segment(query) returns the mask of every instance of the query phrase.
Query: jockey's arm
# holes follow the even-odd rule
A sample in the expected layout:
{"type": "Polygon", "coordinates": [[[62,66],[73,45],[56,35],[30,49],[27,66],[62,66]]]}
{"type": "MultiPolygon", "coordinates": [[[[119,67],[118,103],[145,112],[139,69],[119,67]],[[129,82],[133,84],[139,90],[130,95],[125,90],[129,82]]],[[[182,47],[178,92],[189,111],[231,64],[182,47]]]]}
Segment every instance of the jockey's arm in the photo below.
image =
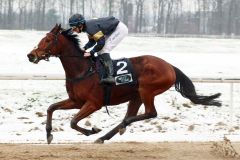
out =
{"type": "Polygon", "coordinates": [[[85,49],[83,50],[86,50],[92,47],[96,44],[96,41],[92,38],[94,37],[88,36],[89,41],[87,42],[83,48],[85,49]]]}
{"type": "Polygon", "coordinates": [[[95,34],[93,36],[94,41],[97,43],[95,46],[90,52],[91,55],[94,55],[94,53],[99,51],[104,47],[105,43],[105,37],[103,33],[101,32],[103,31],[100,31],[95,34]]]}
{"type": "Polygon", "coordinates": [[[94,55],[94,53],[99,51],[104,47],[105,43],[105,37],[100,38],[96,43],[98,44],[96,45],[95,46],[90,52],[91,55],[94,55]]]}

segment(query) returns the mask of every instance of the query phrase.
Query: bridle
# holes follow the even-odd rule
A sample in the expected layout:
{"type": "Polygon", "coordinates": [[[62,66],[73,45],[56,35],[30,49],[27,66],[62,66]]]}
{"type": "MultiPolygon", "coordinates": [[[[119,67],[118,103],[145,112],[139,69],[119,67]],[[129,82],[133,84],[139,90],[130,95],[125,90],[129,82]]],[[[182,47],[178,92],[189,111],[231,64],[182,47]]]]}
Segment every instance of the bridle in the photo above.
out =
{"type": "MultiPolygon", "coordinates": [[[[54,34],[50,32],[46,34],[47,36],[50,35],[54,36],[54,40],[44,49],[40,49],[39,47],[35,48],[39,50],[37,51],[41,51],[45,53],[46,54],[43,54],[39,55],[38,52],[35,52],[37,56],[38,57],[46,61],[49,61],[49,58],[54,55],[51,50],[56,44],[57,46],[58,41],[58,37],[60,33],[59,31],[57,34],[54,34]]],[[[59,57],[57,54],[56,57],[59,57]]]]}
{"type": "Polygon", "coordinates": [[[41,51],[45,53],[45,54],[40,55],[39,56],[37,52],[36,53],[37,57],[42,57],[40,58],[46,61],[49,61],[49,59],[51,56],[60,57],[58,58],[63,57],[83,57],[80,55],[54,55],[51,50],[52,50],[53,47],[58,44],[58,37],[61,33],[61,30],[56,34],[50,32],[46,34],[47,36],[50,35],[54,36],[54,40],[44,49],[40,49],[39,47],[35,48],[39,50],[38,51],[41,51]]]}
{"type": "MultiPolygon", "coordinates": [[[[39,55],[38,52],[35,51],[35,55],[36,53],[37,57],[43,59],[41,60],[49,61],[49,59],[52,55],[53,56],[60,58],[64,58],[67,57],[72,58],[70,57],[77,58],[81,58],[84,56],[80,55],[61,55],[63,54],[55,55],[53,54],[52,49],[55,46],[59,43],[58,40],[60,33],[61,35],[61,30],[56,34],[50,32],[46,34],[47,36],[51,35],[54,36],[54,40],[44,49],[42,49],[38,47],[36,48],[39,52],[40,51],[46,54],[43,54],[39,55]]],[[[88,68],[83,74],[78,76],[74,78],[67,78],[66,76],[66,80],[70,82],[75,83],[85,79],[86,78],[93,75],[95,73],[95,69],[93,69],[93,62],[91,58],[90,58],[88,62],[89,63],[88,68]]]]}

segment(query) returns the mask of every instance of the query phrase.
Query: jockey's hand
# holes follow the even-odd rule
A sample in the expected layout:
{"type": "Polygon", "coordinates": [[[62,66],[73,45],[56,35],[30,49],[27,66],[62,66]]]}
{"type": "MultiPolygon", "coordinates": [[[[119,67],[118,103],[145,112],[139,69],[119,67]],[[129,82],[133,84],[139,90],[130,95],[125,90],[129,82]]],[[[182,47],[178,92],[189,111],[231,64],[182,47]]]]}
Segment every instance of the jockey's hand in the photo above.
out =
{"type": "Polygon", "coordinates": [[[90,52],[85,52],[84,55],[84,57],[90,57],[91,56],[90,52]]]}

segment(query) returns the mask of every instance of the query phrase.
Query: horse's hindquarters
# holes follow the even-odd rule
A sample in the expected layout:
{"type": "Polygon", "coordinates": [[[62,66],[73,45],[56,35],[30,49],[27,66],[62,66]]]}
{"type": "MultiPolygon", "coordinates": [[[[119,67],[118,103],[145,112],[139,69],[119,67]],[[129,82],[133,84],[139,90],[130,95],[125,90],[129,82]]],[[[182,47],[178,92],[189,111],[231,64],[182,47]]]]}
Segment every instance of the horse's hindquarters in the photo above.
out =
{"type": "Polygon", "coordinates": [[[139,88],[139,92],[143,92],[141,91],[147,92],[152,95],[154,96],[162,93],[169,89],[175,82],[176,78],[175,72],[172,66],[172,65],[161,59],[153,56],[142,56],[140,57],[136,57],[131,59],[134,69],[138,78],[139,88]]]}

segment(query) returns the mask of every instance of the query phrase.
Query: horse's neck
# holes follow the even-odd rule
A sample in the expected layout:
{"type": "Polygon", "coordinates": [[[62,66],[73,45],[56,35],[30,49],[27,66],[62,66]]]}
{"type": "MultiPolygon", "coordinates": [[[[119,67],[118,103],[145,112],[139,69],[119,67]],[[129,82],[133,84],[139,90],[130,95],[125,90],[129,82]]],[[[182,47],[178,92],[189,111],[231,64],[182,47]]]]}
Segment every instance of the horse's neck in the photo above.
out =
{"type": "Polygon", "coordinates": [[[88,60],[84,58],[78,57],[81,53],[77,53],[79,52],[73,48],[67,48],[63,51],[62,55],[64,56],[60,57],[60,59],[62,64],[65,71],[66,77],[69,78],[75,78],[80,76],[84,74],[84,72],[88,69],[89,65],[88,60]]]}

